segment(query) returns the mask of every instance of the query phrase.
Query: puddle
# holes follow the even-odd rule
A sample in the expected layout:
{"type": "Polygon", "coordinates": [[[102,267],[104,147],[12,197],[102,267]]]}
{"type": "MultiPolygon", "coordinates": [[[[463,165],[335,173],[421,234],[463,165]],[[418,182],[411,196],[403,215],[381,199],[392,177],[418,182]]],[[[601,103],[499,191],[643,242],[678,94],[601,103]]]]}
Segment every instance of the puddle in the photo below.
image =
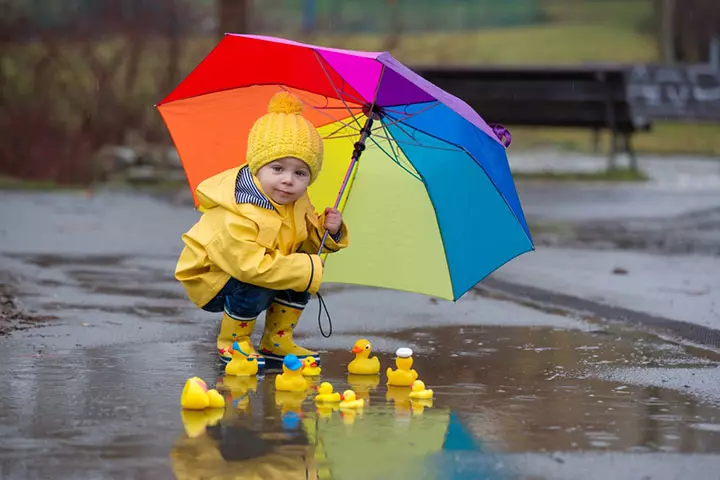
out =
{"type": "MultiPolygon", "coordinates": [[[[121,472],[127,477],[190,478],[239,475],[243,478],[366,478],[559,478],[545,473],[547,458],[558,467],[609,452],[625,455],[720,454],[720,407],[679,389],[600,378],[595,365],[602,361],[604,371],[621,371],[651,355],[657,364],[695,363],[707,371],[715,367],[680,350],[625,334],[620,338],[589,332],[544,328],[463,327],[459,337],[458,328],[422,329],[389,334],[383,340],[416,344],[422,352],[413,365],[436,396],[430,403],[411,402],[406,389],[386,388],[384,377],[348,377],[344,367],[353,355],[340,349],[323,353],[323,381],[330,381],[338,392],[352,387],[368,404],[358,413],[316,407],[312,399],[314,392],[295,394],[275,392],[272,370],[254,379],[226,378],[214,360],[209,337],[188,343],[163,343],[79,350],[72,355],[40,357],[8,357],[8,351],[0,349],[0,360],[11,367],[0,373],[5,388],[0,393],[4,408],[0,414],[0,435],[12,441],[0,451],[0,461],[10,479],[52,473],[53,478],[77,478],[78,469],[103,478],[121,472]],[[183,382],[192,373],[219,387],[228,400],[227,410],[213,413],[181,412],[178,403],[183,382]],[[53,458],[53,468],[40,461],[39,451],[44,459],[53,458]],[[471,477],[461,475],[472,464],[471,477]],[[479,343],[484,351],[473,354],[479,343]]],[[[392,364],[392,354],[379,353],[384,368],[392,364]]]]}
{"type": "Polygon", "coordinates": [[[592,471],[623,479],[622,472],[640,472],[654,479],[682,470],[692,478],[710,478],[709,466],[720,452],[720,357],[638,332],[624,324],[597,324],[471,294],[455,304],[428,301],[422,297],[367,289],[331,289],[327,296],[336,333],[327,340],[318,334],[316,303],[311,304],[297,334],[306,345],[323,351],[323,380],[330,381],[338,392],[350,387],[369,403],[360,414],[316,408],[311,396],[279,394],[274,390],[273,371],[253,380],[224,379],[212,349],[216,316],[195,310],[181,295],[181,287],[171,281],[174,258],[139,259],[111,257],[85,261],[46,256],[37,263],[48,266],[46,282],[26,298],[61,317],[53,326],[0,343],[0,405],[0,436],[7,440],[0,449],[0,476],[4,478],[193,478],[204,477],[352,479],[587,478],[592,471]],[[347,377],[345,366],[352,356],[348,351],[359,336],[371,339],[384,368],[391,365],[394,350],[405,345],[415,350],[415,367],[435,396],[431,404],[411,403],[406,390],[387,389],[384,377],[347,377]],[[193,374],[222,385],[230,399],[226,411],[204,414],[180,413],[179,394],[186,379],[193,374]],[[366,314],[371,301],[374,315],[366,314]]]}
{"type": "MultiPolygon", "coordinates": [[[[535,468],[512,456],[534,452],[553,458],[558,465],[565,463],[563,456],[589,456],[610,451],[629,455],[661,453],[720,453],[720,424],[709,421],[720,418],[720,408],[698,402],[680,392],[658,388],[640,388],[576,374],[594,357],[606,358],[611,364],[621,364],[633,355],[632,342],[609,348],[602,335],[545,329],[462,328],[467,344],[495,345],[493,339],[504,334],[521,347],[505,345],[475,357],[465,351],[452,358],[441,341],[444,329],[428,332],[404,332],[405,337],[421,343],[434,338],[435,352],[416,358],[415,367],[435,393],[435,398],[423,406],[410,400],[406,389],[386,387],[384,377],[349,377],[344,374],[344,366],[351,356],[339,350],[323,354],[323,381],[330,381],[338,392],[352,387],[367,403],[362,411],[343,413],[334,408],[316,408],[311,393],[292,394],[274,391],[272,371],[259,380],[220,377],[217,384],[231,402],[225,417],[184,423],[186,432],[178,437],[171,454],[173,471],[242,473],[245,478],[273,478],[281,473],[292,479],[312,471],[310,478],[365,479],[396,478],[429,479],[452,478],[557,478],[534,473],[527,477],[514,475],[535,468]],[[529,345],[555,345],[551,348],[523,348],[529,345]],[[560,376],[551,373],[565,369],[566,373],[560,376]]],[[[658,355],[668,352],[679,355],[678,349],[657,348],[658,355]]],[[[384,368],[391,356],[380,354],[384,368]]]]}

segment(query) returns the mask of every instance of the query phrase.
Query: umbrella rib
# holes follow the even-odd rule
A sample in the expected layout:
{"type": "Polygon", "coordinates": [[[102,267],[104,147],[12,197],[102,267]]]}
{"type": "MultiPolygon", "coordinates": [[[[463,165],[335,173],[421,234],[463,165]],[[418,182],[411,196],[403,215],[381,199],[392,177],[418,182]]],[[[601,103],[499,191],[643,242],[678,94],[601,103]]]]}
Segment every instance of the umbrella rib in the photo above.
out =
{"type": "MultiPolygon", "coordinates": [[[[391,136],[390,132],[387,129],[383,122],[381,121],[380,123],[382,128],[385,133],[386,137],[390,138],[391,136]]],[[[393,145],[391,141],[388,141],[389,145],[392,152],[396,160],[399,160],[399,157],[398,157],[393,145]]]]}
{"type": "Polygon", "coordinates": [[[338,121],[337,123],[341,123],[341,124],[338,128],[322,138],[328,139],[332,139],[349,138],[357,136],[357,134],[349,134],[347,135],[333,136],[337,133],[341,131],[345,128],[355,128],[351,125],[347,125],[342,123],[343,122],[338,121]]]}
{"type": "MultiPolygon", "coordinates": [[[[372,105],[371,104],[370,113],[374,110],[376,103],[377,94],[378,94],[385,71],[386,66],[382,64],[382,69],[380,73],[376,87],[372,105]]],[[[330,138],[334,134],[342,130],[342,127],[340,127],[334,131],[329,135],[325,138],[330,138]]],[[[340,138],[353,137],[356,135],[352,134],[354,135],[350,135],[335,137],[333,138],[340,138]]],[[[347,125],[349,128],[354,128],[348,125],[347,125]]],[[[374,130],[378,130],[377,126],[374,130]]],[[[381,126],[382,128],[382,122],[380,122],[381,126]]],[[[356,118],[356,122],[359,123],[356,118]]],[[[359,130],[355,130],[359,132],[359,130]]]]}
{"type": "MultiPolygon", "coordinates": [[[[387,125],[389,127],[395,125],[399,129],[406,135],[415,142],[417,146],[422,146],[422,144],[412,135],[407,132],[403,127],[401,121],[398,120],[387,125]]],[[[394,117],[389,117],[392,118],[394,117]]]]}
{"type": "Polygon", "coordinates": [[[396,158],[391,155],[376,141],[370,136],[370,140],[386,155],[397,165],[407,173],[417,180],[422,180],[416,173],[411,171],[396,158]]]}
{"type": "MultiPolygon", "coordinates": [[[[412,176],[418,180],[422,180],[421,179],[416,172],[412,172],[404,166],[403,162],[400,161],[400,157],[396,151],[391,140],[389,144],[395,158],[394,159],[398,165],[402,168],[412,176]]],[[[381,124],[388,138],[393,138],[391,134],[385,125],[381,121],[381,124]]],[[[400,150],[400,146],[398,143],[398,150],[400,150]]]]}
{"type": "MultiPolygon", "coordinates": [[[[458,148],[447,148],[435,146],[426,145],[416,141],[414,142],[407,142],[398,140],[394,137],[390,137],[376,133],[374,132],[372,136],[386,140],[389,142],[394,142],[399,145],[403,144],[406,145],[411,145],[434,150],[447,151],[457,152],[461,150],[458,148]]],[[[350,134],[346,135],[335,136],[331,139],[352,138],[358,137],[357,134],[350,134]]]]}
{"type": "MultiPolygon", "coordinates": [[[[330,84],[333,88],[337,94],[339,99],[344,101],[342,96],[332,80],[323,61],[325,59],[319,53],[316,49],[311,49],[323,71],[330,84]]],[[[348,92],[344,92],[346,96],[355,103],[359,104],[363,104],[366,102],[363,98],[348,92]]],[[[339,76],[345,83],[345,79],[340,75],[339,76]]]]}
{"type": "MultiPolygon", "coordinates": [[[[341,130],[345,127],[353,129],[359,133],[360,130],[350,124],[337,119],[332,116],[324,111],[328,108],[320,108],[313,105],[306,101],[305,101],[296,94],[294,95],[299,97],[303,104],[332,120],[331,124],[332,123],[340,123],[342,126],[338,128],[337,132],[341,130]]],[[[351,116],[356,120],[353,112],[346,105],[345,107],[337,107],[337,109],[341,109],[348,110],[351,116]]],[[[281,88],[289,93],[293,93],[286,89],[285,86],[281,86],[281,88]]]]}
{"type": "MultiPolygon", "coordinates": [[[[440,105],[442,103],[435,101],[437,102],[431,102],[431,104],[414,113],[405,115],[401,118],[396,118],[391,115],[387,115],[395,121],[388,124],[388,127],[396,123],[401,122],[425,112],[440,105]]],[[[404,111],[403,114],[407,114],[407,110],[404,111]]],[[[387,111],[393,111],[389,110],[384,110],[387,111]]]]}
{"type": "MultiPolygon", "coordinates": [[[[516,212],[513,210],[504,194],[503,194],[493,178],[490,175],[485,167],[480,161],[479,159],[463,146],[439,137],[435,135],[412,126],[408,126],[412,129],[446,144],[457,148],[451,151],[463,153],[473,160],[476,166],[482,170],[490,182],[496,190],[510,212],[519,224],[522,225],[522,223],[516,212]]],[[[532,244],[532,239],[523,227],[523,231],[529,242],[532,244]]],[[[425,147],[429,149],[433,147],[425,147]]]]}
{"type": "Polygon", "coordinates": [[[362,130],[362,126],[350,109],[346,101],[340,93],[338,89],[333,82],[327,71],[326,67],[320,59],[320,56],[316,50],[312,49],[313,52],[317,60],[330,84],[335,91],[339,98],[343,103],[357,124],[362,130]]]}

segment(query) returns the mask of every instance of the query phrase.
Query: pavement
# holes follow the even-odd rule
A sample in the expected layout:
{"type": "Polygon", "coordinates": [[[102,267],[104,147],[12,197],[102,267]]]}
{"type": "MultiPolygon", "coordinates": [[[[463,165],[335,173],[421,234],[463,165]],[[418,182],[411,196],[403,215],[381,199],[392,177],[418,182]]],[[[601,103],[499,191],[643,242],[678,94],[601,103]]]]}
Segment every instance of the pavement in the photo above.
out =
{"type": "Polygon", "coordinates": [[[713,478],[720,457],[720,353],[712,346],[717,296],[717,257],[708,252],[679,254],[671,249],[589,244],[579,241],[573,228],[586,221],[618,222],[643,218],[667,195],[677,195],[668,214],[655,216],[660,221],[719,207],[717,191],[653,182],[644,196],[633,193],[633,187],[561,185],[521,184],[520,195],[532,224],[558,227],[536,235],[538,249],[509,263],[454,304],[408,293],[330,285],[324,291],[335,333],[324,339],[317,328],[317,301],[313,299],[297,331],[302,343],[323,353],[323,377],[338,389],[353,388],[369,403],[360,415],[316,409],[308,391],[295,398],[274,390],[273,371],[247,382],[225,377],[212,352],[217,317],[193,308],[171,274],[181,246],[179,236],[198,216],[188,206],[137,193],[102,191],[91,197],[75,192],[0,192],[0,265],[4,287],[18,312],[41,316],[0,338],[0,439],[0,478],[328,478],[599,478],[638,479],[713,478]],[[392,352],[401,345],[413,347],[416,369],[435,394],[432,404],[410,403],[406,393],[386,387],[384,376],[358,379],[345,374],[352,344],[359,337],[369,338],[384,367],[392,365],[392,352]],[[181,413],[178,400],[185,380],[195,374],[222,390],[230,404],[218,417],[181,413]],[[652,326],[647,317],[700,327],[712,336],[703,344],[652,326]],[[626,215],[600,215],[611,206],[626,215]]]}
{"type": "MultiPolygon", "coordinates": [[[[702,336],[708,339],[707,346],[720,348],[715,330],[720,330],[720,257],[720,163],[715,159],[649,158],[641,159],[640,166],[651,179],[643,184],[560,184],[549,182],[527,182],[519,186],[521,200],[527,215],[531,220],[538,251],[509,263],[492,276],[497,282],[494,287],[503,289],[502,285],[513,284],[507,290],[517,297],[519,285],[529,287],[527,297],[538,298],[541,291],[566,296],[568,306],[576,299],[582,300],[580,308],[612,320],[612,315],[602,314],[603,307],[619,307],[623,312],[623,319],[660,327],[664,331],[681,339],[696,341],[702,336]]],[[[552,168],[560,170],[592,171],[602,169],[605,161],[598,156],[561,156],[552,168]]],[[[549,157],[539,154],[531,156],[512,156],[513,169],[525,172],[551,170],[549,157]]]]}

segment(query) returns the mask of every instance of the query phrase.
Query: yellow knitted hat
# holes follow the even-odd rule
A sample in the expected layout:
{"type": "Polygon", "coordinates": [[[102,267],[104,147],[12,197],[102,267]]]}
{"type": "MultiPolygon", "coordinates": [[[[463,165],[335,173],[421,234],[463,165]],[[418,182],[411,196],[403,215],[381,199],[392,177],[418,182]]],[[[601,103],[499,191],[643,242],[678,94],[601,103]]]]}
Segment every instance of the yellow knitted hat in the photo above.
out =
{"type": "Polygon", "coordinates": [[[302,116],[303,107],[298,98],[291,94],[283,91],[274,95],[268,105],[268,113],[258,119],[249,132],[247,148],[247,163],[252,173],[256,174],[260,168],[277,159],[285,157],[294,157],[306,163],[310,169],[311,177],[311,183],[316,179],[322,167],[323,155],[323,141],[313,124],[302,116]]]}

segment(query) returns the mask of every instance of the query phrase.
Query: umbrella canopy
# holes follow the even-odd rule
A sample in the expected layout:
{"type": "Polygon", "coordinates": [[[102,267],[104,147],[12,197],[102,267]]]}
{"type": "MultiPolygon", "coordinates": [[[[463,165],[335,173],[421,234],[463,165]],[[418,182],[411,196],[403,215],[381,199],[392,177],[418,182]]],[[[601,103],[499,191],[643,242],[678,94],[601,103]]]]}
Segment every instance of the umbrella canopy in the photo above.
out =
{"type": "Polygon", "coordinates": [[[387,53],[338,50],[269,37],[227,34],[199,65],[157,106],[179,152],[192,192],[206,178],[244,163],[248,133],[255,120],[265,113],[270,97],[282,90],[295,94],[304,105],[304,116],[317,127],[324,140],[325,156],[323,171],[308,192],[316,209],[338,205],[351,232],[352,247],[331,256],[326,262],[324,282],[366,285],[415,292],[454,301],[505,262],[534,248],[508,164],[503,139],[466,103],[425,80],[387,53]]]}

